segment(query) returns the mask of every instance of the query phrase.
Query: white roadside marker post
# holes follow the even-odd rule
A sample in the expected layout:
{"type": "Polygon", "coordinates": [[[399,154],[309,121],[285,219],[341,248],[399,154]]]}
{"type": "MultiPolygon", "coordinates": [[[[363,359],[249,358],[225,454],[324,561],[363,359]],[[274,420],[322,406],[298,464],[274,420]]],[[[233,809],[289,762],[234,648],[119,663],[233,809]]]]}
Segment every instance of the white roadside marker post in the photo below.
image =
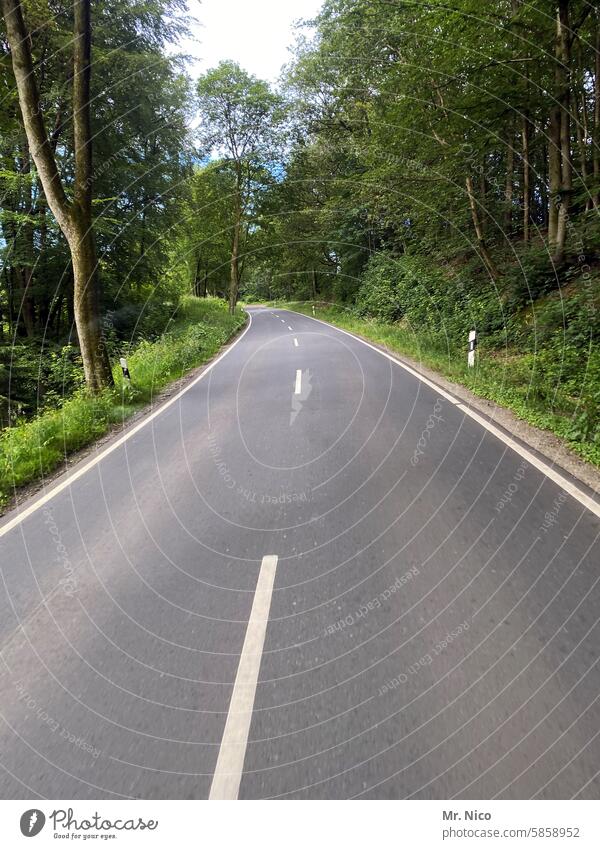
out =
{"type": "Polygon", "coordinates": [[[477,344],[477,334],[475,330],[471,330],[469,334],[468,362],[468,367],[474,367],[475,363],[475,351],[477,344]]]}
{"type": "Polygon", "coordinates": [[[312,309],[312,314],[314,318],[315,316],[315,306],[313,302],[312,309]]]}
{"type": "Polygon", "coordinates": [[[122,369],[124,379],[130,384],[131,383],[131,379],[127,361],[125,357],[120,357],[120,365],[122,369]]]}

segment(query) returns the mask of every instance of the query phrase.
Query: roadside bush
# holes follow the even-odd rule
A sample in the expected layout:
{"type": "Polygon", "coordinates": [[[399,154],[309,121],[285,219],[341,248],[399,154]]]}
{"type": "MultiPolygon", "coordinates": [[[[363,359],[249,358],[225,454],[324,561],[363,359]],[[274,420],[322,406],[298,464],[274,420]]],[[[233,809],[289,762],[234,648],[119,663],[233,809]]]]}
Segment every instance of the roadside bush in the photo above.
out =
{"type": "MultiPolygon", "coordinates": [[[[118,362],[113,369],[116,387],[91,397],[85,388],[77,388],[71,398],[60,397],[60,407],[47,409],[29,421],[24,420],[0,432],[0,505],[7,502],[14,488],[48,473],[60,465],[68,454],[85,446],[106,432],[113,424],[121,422],[172,380],[179,378],[188,370],[210,359],[244,322],[245,316],[239,309],[234,316],[229,314],[226,302],[215,298],[199,299],[189,297],[183,299],[173,328],[154,343],[144,339],[136,345],[123,344],[119,353],[127,355],[132,379],[131,386],[125,385],[118,362]]],[[[55,385],[67,380],[74,387],[80,378],[78,355],[70,349],[63,349],[50,366],[50,372],[55,375],[55,385]]]]}
{"type": "Polygon", "coordinates": [[[547,248],[529,247],[519,252],[518,263],[510,262],[503,276],[503,282],[507,292],[509,312],[514,311],[548,293],[557,289],[560,285],[560,281],[557,271],[553,266],[547,248]]]}
{"type": "Polygon", "coordinates": [[[139,339],[156,339],[167,330],[177,311],[177,304],[168,302],[157,302],[152,299],[143,303],[130,303],[123,305],[117,310],[107,313],[105,324],[105,333],[109,342],[114,346],[120,340],[132,342],[139,339]]]}
{"type": "Polygon", "coordinates": [[[357,314],[363,317],[371,317],[381,322],[405,321],[414,332],[423,332],[440,337],[440,345],[464,347],[470,329],[475,328],[488,343],[504,339],[506,332],[503,304],[493,286],[477,281],[477,290],[466,273],[459,275],[420,256],[406,254],[397,258],[383,252],[372,257],[362,279],[356,305],[357,314]]]}
{"type": "Polygon", "coordinates": [[[398,260],[384,253],[378,253],[372,257],[363,276],[356,300],[356,309],[359,316],[366,317],[371,317],[381,322],[396,322],[404,316],[405,310],[401,297],[401,289],[400,285],[401,275],[398,260]]]}

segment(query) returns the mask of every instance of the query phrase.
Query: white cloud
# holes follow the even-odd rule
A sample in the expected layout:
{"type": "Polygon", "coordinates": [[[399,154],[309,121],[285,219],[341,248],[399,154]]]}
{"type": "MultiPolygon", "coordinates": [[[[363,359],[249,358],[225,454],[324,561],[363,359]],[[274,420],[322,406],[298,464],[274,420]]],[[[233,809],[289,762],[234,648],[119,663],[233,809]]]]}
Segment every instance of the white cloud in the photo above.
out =
{"type": "Polygon", "coordinates": [[[299,19],[311,19],[321,7],[322,0],[201,0],[189,0],[189,12],[198,22],[193,28],[193,38],[183,43],[180,48],[184,52],[190,54],[194,60],[190,70],[195,76],[225,60],[234,60],[249,72],[261,78],[273,81],[277,79],[282,65],[291,58],[287,49],[294,41],[293,25],[299,19]]]}

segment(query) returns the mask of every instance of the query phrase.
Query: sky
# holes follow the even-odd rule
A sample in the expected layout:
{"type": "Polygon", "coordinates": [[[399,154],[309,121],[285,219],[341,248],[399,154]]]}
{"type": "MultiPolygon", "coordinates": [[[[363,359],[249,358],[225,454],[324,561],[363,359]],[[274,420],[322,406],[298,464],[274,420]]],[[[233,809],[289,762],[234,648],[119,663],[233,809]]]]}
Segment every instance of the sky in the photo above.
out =
{"type": "Polygon", "coordinates": [[[273,82],[277,79],[282,65],[291,59],[287,48],[294,43],[294,21],[312,18],[320,8],[323,0],[201,0],[188,0],[190,14],[199,22],[193,26],[194,38],[181,44],[181,50],[194,58],[189,71],[194,77],[226,59],[236,61],[247,71],[261,78],[273,82]]]}

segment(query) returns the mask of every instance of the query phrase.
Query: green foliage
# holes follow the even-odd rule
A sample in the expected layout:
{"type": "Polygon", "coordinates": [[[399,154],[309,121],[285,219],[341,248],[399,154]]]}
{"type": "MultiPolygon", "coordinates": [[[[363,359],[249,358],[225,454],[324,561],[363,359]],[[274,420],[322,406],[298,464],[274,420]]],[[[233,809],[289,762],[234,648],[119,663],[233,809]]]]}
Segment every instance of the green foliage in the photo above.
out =
{"type": "MultiPolygon", "coordinates": [[[[203,295],[205,286],[208,293],[223,296],[227,293],[231,250],[232,230],[234,219],[232,205],[235,189],[235,184],[229,164],[219,159],[195,168],[186,182],[186,194],[180,210],[180,219],[175,231],[171,250],[185,289],[203,295]]],[[[247,242],[252,240],[252,236],[247,236],[247,242]]]]}
{"type": "Polygon", "coordinates": [[[43,358],[46,373],[44,382],[45,386],[43,401],[44,408],[61,407],[64,400],[83,388],[84,380],[83,367],[79,350],[74,346],[68,345],[62,347],[61,351],[52,351],[43,358]]]}
{"type": "MultiPolygon", "coordinates": [[[[49,473],[61,465],[68,454],[85,446],[125,419],[172,380],[182,377],[188,370],[210,359],[244,322],[246,316],[239,311],[230,316],[225,302],[215,298],[197,299],[189,297],[183,300],[171,330],[154,342],[143,340],[127,352],[132,386],[124,384],[120,368],[114,368],[115,388],[91,397],[83,387],[62,403],[60,409],[48,409],[29,421],[24,421],[0,432],[0,506],[8,500],[14,488],[49,473]]],[[[68,380],[77,381],[78,368],[70,350],[55,356],[53,367],[56,381],[68,380]]]]}
{"type": "MultiPolygon", "coordinates": [[[[147,320],[155,305],[175,303],[185,289],[174,270],[171,231],[178,224],[192,155],[189,125],[195,100],[182,60],[172,54],[172,47],[187,30],[187,7],[184,0],[103,0],[92,7],[93,41],[91,115],[93,138],[93,204],[104,312],[138,311],[145,325],[134,332],[155,334],[160,331],[159,323],[147,320]]],[[[0,280],[0,324],[21,343],[26,336],[42,353],[70,342],[72,315],[72,274],[67,246],[47,205],[22,127],[10,60],[0,64],[0,85],[3,95],[0,110],[0,258],[3,270],[0,280]]],[[[49,7],[47,3],[27,3],[25,9],[46,127],[53,135],[59,170],[69,196],[72,192],[74,160],[72,124],[72,4],[59,0],[49,7]]],[[[13,390],[13,397],[32,394],[13,390]]]]}
{"type": "Polygon", "coordinates": [[[467,271],[455,272],[448,267],[443,268],[436,262],[419,255],[405,254],[397,258],[383,251],[372,257],[362,278],[356,302],[356,314],[385,322],[401,321],[414,332],[429,334],[432,341],[436,337],[440,346],[463,346],[470,330],[475,327],[489,346],[503,337],[505,318],[503,303],[495,287],[473,282],[467,271]]]}
{"type": "Polygon", "coordinates": [[[217,150],[224,150],[229,158],[238,162],[255,160],[261,167],[272,153],[277,131],[277,126],[283,115],[281,98],[271,91],[267,83],[249,74],[234,62],[224,61],[217,67],[209,70],[199,79],[197,87],[203,121],[200,134],[207,153],[217,150]]]}
{"type": "Polygon", "coordinates": [[[547,249],[540,247],[531,247],[526,250],[521,249],[517,254],[516,261],[509,266],[505,273],[503,283],[506,289],[508,297],[508,303],[511,310],[515,310],[557,289],[560,282],[560,275],[553,266],[547,249]]]}

